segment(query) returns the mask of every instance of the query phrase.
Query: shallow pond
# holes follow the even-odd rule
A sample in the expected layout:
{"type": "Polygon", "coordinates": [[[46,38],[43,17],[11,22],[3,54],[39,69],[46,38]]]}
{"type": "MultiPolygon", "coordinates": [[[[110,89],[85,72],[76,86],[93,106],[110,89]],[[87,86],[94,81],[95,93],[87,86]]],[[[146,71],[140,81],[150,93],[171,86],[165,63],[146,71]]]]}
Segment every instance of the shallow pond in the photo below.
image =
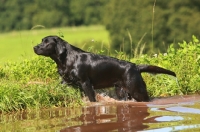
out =
{"type": "Polygon", "coordinates": [[[73,108],[69,109],[65,108],[58,108],[46,110],[27,112],[21,112],[9,114],[0,115],[0,132],[21,132],[25,131],[30,132],[53,132],[57,131],[64,132],[95,132],[118,131],[140,131],[149,132],[188,131],[200,131],[200,96],[196,95],[190,96],[178,96],[166,98],[155,99],[150,102],[141,102],[143,103],[128,101],[112,101],[108,102],[88,103],[87,106],[79,108],[73,108]]]}

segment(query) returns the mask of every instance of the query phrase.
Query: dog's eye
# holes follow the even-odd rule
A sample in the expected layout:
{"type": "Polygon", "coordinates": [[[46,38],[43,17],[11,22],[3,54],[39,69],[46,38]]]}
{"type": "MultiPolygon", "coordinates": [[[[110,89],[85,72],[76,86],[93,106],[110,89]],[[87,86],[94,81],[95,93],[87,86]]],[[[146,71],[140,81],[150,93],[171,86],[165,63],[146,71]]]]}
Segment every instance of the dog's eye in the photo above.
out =
{"type": "Polygon", "coordinates": [[[48,43],[48,40],[46,39],[42,42],[47,43],[48,43]]]}
{"type": "Polygon", "coordinates": [[[46,40],[44,41],[45,45],[49,45],[49,42],[46,40]]]}

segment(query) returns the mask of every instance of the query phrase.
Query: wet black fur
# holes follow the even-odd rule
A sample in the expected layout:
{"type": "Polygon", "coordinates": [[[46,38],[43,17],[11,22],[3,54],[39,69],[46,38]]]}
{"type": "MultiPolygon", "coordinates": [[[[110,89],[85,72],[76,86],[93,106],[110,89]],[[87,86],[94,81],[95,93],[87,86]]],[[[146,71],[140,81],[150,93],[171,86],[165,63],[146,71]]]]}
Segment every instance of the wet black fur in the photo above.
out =
{"type": "Polygon", "coordinates": [[[138,101],[149,101],[149,97],[146,89],[146,85],[141,75],[141,72],[162,73],[171,75],[176,76],[174,72],[160,67],[149,65],[137,65],[133,63],[126,61],[120,60],[112,57],[101,55],[96,54],[84,51],[70,44],[57,36],[48,36],[43,38],[41,43],[34,47],[34,52],[39,55],[47,56],[54,60],[57,64],[58,72],[62,78],[64,83],[71,85],[80,87],[85,93],[85,95],[89,97],[89,100],[95,102],[96,102],[94,89],[100,89],[110,87],[116,87],[116,92],[119,98],[123,98],[125,96],[121,93],[125,91],[129,94],[129,98],[133,98],[138,101]]]}

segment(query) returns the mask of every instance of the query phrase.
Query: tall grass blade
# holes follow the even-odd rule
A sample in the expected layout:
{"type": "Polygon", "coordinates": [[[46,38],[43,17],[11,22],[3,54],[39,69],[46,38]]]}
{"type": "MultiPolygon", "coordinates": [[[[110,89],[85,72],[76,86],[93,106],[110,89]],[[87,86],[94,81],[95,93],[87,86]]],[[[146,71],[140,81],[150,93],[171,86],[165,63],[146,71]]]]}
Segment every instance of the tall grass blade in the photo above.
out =
{"type": "Polygon", "coordinates": [[[45,28],[45,26],[41,25],[38,25],[34,26],[30,29],[32,30],[38,28],[45,28]]]}
{"type": "Polygon", "coordinates": [[[152,14],[153,12],[152,17],[152,48],[151,46],[152,50],[151,48],[152,52],[154,48],[154,18],[155,10],[156,0],[154,2],[153,9],[152,14]]]}

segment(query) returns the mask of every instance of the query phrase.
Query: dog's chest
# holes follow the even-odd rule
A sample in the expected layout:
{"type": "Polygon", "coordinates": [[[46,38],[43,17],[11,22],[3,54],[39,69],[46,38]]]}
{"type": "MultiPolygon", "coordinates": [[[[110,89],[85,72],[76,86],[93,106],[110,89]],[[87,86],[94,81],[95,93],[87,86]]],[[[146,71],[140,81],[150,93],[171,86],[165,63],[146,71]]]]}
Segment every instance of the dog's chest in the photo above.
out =
{"type": "Polygon", "coordinates": [[[58,68],[58,72],[61,77],[67,84],[78,85],[78,83],[79,85],[78,80],[73,73],[74,73],[72,68],[58,68]]]}

